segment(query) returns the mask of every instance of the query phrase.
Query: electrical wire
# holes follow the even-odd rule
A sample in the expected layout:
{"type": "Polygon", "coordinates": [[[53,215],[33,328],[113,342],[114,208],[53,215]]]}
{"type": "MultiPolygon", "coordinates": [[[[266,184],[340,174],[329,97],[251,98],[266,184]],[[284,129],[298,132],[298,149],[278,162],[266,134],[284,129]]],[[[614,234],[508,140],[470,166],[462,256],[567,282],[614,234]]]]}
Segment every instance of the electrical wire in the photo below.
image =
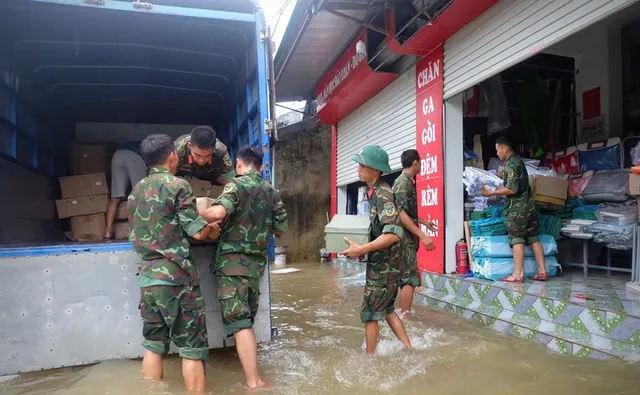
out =
{"type": "Polygon", "coordinates": [[[280,21],[282,16],[284,13],[284,11],[288,8],[291,3],[292,0],[286,0],[282,7],[281,8],[276,15],[278,16],[277,20],[273,29],[272,30],[272,34],[276,32],[280,21]]]}

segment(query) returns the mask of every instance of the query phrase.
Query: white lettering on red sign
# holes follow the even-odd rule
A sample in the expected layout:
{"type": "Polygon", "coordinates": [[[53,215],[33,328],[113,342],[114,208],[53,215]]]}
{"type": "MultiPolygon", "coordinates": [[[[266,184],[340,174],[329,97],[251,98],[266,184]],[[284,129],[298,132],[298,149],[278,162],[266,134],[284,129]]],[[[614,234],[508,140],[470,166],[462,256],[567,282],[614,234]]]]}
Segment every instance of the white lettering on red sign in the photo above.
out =
{"type": "Polygon", "coordinates": [[[441,63],[442,61],[438,60],[433,62],[429,62],[426,68],[421,71],[418,75],[417,82],[420,89],[424,87],[435,80],[440,77],[441,63]]]}
{"type": "Polygon", "coordinates": [[[426,226],[421,224],[421,229],[423,233],[430,237],[438,237],[439,233],[440,226],[439,225],[440,221],[437,219],[432,219],[431,215],[427,215],[427,216],[426,220],[430,221],[435,225],[438,230],[434,232],[434,231],[429,230],[426,226]]]}
{"type": "Polygon", "coordinates": [[[424,145],[432,143],[436,141],[436,125],[434,124],[429,120],[427,120],[426,126],[422,131],[422,144],[424,145]]]}
{"type": "Polygon", "coordinates": [[[424,159],[421,160],[421,176],[426,176],[436,174],[438,171],[438,156],[437,154],[433,156],[427,153],[424,159]]]}
{"type": "Polygon", "coordinates": [[[434,97],[430,96],[429,97],[424,99],[423,102],[422,108],[423,110],[423,114],[426,115],[430,114],[435,111],[435,107],[433,102],[433,98],[434,97]]]}
{"type": "Polygon", "coordinates": [[[422,198],[421,201],[422,201],[421,206],[424,207],[430,207],[437,206],[438,204],[438,189],[437,187],[433,188],[429,186],[428,185],[426,189],[421,191],[422,198]]]}
{"type": "Polygon", "coordinates": [[[356,68],[363,60],[367,58],[367,53],[358,53],[356,52],[348,62],[340,69],[339,69],[335,75],[323,89],[321,93],[317,97],[317,102],[322,105],[324,104],[326,100],[341,83],[348,77],[352,70],[356,68]]]}

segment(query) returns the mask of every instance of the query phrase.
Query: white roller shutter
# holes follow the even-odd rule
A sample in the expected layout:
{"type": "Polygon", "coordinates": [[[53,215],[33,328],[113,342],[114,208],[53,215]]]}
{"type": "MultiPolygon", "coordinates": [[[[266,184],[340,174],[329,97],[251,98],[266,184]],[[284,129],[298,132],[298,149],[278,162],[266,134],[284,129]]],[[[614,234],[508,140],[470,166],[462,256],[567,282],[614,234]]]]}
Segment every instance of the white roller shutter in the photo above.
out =
{"type": "Polygon", "coordinates": [[[444,45],[444,97],[448,98],[526,59],[534,54],[630,5],[639,0],[501,0],[446,41],[444,45]]]}
{"type": "Polygon", "coordinates": [[[357,166],[350,158],[366,145],[378,145],[386,150],[389,155],[392,170],[401,170],[400,155],[405,150],[416,147],[416,110],[415,87],[415,65],[371,99],[338,124],[337,149],[337,186],[343,186],[358,181],[357,166]]]}

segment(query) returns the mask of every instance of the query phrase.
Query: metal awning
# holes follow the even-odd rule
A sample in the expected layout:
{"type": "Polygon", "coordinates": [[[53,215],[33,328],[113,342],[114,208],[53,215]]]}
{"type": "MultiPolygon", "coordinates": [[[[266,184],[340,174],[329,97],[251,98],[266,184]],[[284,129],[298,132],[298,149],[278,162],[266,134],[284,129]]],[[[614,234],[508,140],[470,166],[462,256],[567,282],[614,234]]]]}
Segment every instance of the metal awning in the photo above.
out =
{"type": "Polygon", "coordinates": [[[363,26],[357,21],[368,21],[381,10],[386,2],[379,0],[298,0],[275,59],[276,92],[278,102],[305,100],[314,96],[313,92],[318,81],[326,72],[361,30],[363,26]]]}

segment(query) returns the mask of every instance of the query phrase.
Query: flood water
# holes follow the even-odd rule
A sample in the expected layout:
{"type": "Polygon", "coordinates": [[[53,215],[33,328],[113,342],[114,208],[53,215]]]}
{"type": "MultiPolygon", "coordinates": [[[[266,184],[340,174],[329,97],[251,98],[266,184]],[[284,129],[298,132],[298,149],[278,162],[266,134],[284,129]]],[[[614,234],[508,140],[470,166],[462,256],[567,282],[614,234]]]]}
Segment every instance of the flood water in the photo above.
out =
{"type": "MultiPolygon", "coordinates": [[[[418,306],[413,316],[404,323],[416,350],[412,352],[403,351],[386,325],[381,325],[382,334],[376,358],[367,357],[363,351],[364,329],[358,318],[362,295],[363,274],[350,270],[312,263],[288,265],[302,269],[299,273],[272,276],[272,300],[274,324],[281,332],[273,342],[261,346],[259,354],[262,377],[274,384],[271,393],[280,395],[361,394],[385,394],[500,395],[565,395],[573,392],[583,394],[638,394],[640,386],[640,364],[631,365],[620,360],[598,361],[549,354],[544,347],[535,343],[496,333],[475,323],[447,313],[434,311],[418,306]]],[[[178,358],[168,358],[165,362],[165,381],[154,382],[140,378],[140,361],[111,361],[90,367],[27,374],[0,385],[0,395],[28,394],[85,395],[185,394],[178,358]]],[[[212,394],[246,393],[240,365],[233,350],[212,351],[207,376],[207,391],[212,394]]]]}

